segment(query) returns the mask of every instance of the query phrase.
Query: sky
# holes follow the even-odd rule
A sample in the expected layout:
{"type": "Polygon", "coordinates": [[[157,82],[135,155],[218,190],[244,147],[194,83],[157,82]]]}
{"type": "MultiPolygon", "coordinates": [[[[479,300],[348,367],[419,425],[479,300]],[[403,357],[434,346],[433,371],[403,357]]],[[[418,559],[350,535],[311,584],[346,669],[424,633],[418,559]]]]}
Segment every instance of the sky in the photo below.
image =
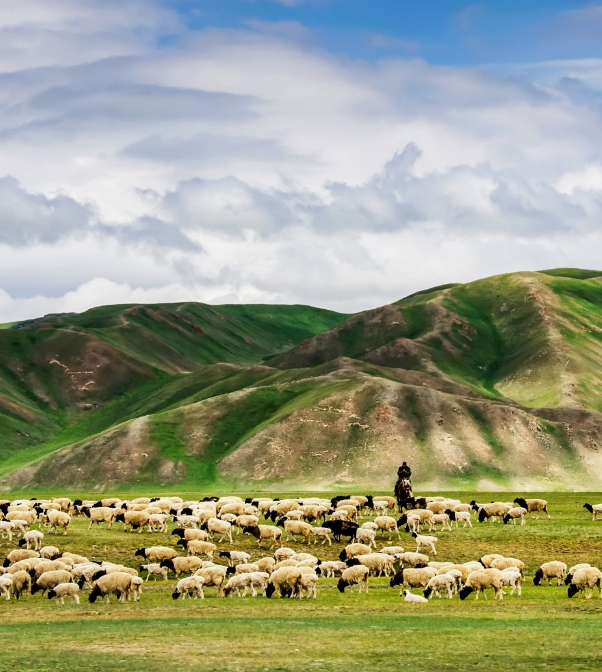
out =
{"type": "Polygon", "coordinates": [[[212,303],[303,303],[350,313],[385,304],[420,289],[507,272],[562,267],[602,268],[602,4],[550,0],[467,2],[455,0],[179,0],[0,0],[0,323],[112,303],[200,301],[212,303]]]}

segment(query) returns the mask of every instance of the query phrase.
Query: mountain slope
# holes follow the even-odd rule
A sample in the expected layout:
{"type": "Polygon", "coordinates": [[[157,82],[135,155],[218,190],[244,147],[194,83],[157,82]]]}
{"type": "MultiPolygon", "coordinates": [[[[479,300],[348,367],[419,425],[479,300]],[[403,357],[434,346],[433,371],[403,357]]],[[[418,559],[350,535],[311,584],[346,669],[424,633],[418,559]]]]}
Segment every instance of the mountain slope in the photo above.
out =
{"type": "MultiPolygon", "coordinates": [[[[251,367],[246,358],[260,355],[241,346],[240,353],[225,347],[220,351],[225,363],[200,365],[201,356],[178,345],[178,362],[170,361],[165,337],[154,332],[148,356],[153,363],[153,375],[137,380],[120,396],[101,401],[98,408],[64,425],[54,440],[35,444],[0,461],[1,483],[14,488],[37,485],[106,488],[139,487],[205,489],[228,483],[312,488],[357,485],[390,489],[399,462],[410,460],[417,483],[434,487],[545,489],[557,487],[596,488],[602,478],[602,272],[573,269],[554,269],[542,272],[506,274],[463,285],[448,285],[417,293],[398,302],[349,317],[320,314],[321,323],[286,336],[296,343],[288,349],[278,347],[291,324],[283,317],[271,324],[263,309],[255,316],[267,353],[251,367]],[[185,363],[192,373],[178,372],[185,363]]],[[[132,378],[144,371],[146,349],[130,335],[158,318],[140,308],[124,336],[118,328],[120,317],[101,324],[87,317],[77,323],[105,347],[118,347],[132,378]]],[[[232,324],[245,317],[218,308],[232,324]]],[[[170,313],[160,314],[167,321],[179,320],[170,313]]]]}

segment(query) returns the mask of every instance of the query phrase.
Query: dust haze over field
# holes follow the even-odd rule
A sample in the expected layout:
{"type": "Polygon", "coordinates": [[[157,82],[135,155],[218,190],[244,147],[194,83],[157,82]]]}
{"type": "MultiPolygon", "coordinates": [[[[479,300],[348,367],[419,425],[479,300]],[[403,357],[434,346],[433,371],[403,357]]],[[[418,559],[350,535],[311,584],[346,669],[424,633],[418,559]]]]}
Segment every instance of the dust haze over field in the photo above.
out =
{"type": "Polygon", "coordinates": [[[415,481],[428,488],[592,489],[601,483],[602,387],[596,374],[602,358],[602,272],[561,269],[536,273],[516,273],[427,290],[385,306],[350,316],[299,306],[205,306],[197,304],[109,307],[78,315],[55,316],[0,331],[0,349],[3,354],[1,419],[6,435],[0,467],[4,487],[71,486],[104,489],[119,487],[190,487],[246,483],[266,488],[392,487],[398,465],[404,458],[412,464],[415,481]]]}

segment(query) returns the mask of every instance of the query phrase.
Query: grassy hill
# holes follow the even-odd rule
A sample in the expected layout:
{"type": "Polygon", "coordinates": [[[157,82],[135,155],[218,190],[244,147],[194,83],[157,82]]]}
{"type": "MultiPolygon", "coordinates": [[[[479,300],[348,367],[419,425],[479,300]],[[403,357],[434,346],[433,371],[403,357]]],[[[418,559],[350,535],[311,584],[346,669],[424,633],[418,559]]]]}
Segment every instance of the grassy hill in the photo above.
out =
{"type": "Polygon", "coordinates": [[[602,272],[571,269],[499,275],[463,285],[447,285],[419,292],[396,303],[349,316],[298,306],[128,306],[99,308],[80,315],[57,316],[0,332],[0,417],[7,439],[0,451],[0,480],[8,487],[72,484],[103,489],[117,486],[171,488],[177,484],[191,489],[253,481],[268,487],[348,488],[351,482],[390,488],[399,462],[408,458],[419,482],[436,487],[499,487],[514,488],[597,487],[602,476],[602,272]]]}

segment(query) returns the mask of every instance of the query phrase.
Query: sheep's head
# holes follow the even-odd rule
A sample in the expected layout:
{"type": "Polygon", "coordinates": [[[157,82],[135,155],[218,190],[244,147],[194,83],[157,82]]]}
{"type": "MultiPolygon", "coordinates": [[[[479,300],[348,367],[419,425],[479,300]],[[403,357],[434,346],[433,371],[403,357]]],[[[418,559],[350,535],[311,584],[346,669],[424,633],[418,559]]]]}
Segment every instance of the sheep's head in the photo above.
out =
{"type": "MultiPolygon", "coordinates": [[[[571,598],[576,594],[578,593],[578,587],[571,583],[568,588],[568,597],[571,598]]],[[[33,594],[33,590],[32,588],[32,592],[33,594]]]]}

